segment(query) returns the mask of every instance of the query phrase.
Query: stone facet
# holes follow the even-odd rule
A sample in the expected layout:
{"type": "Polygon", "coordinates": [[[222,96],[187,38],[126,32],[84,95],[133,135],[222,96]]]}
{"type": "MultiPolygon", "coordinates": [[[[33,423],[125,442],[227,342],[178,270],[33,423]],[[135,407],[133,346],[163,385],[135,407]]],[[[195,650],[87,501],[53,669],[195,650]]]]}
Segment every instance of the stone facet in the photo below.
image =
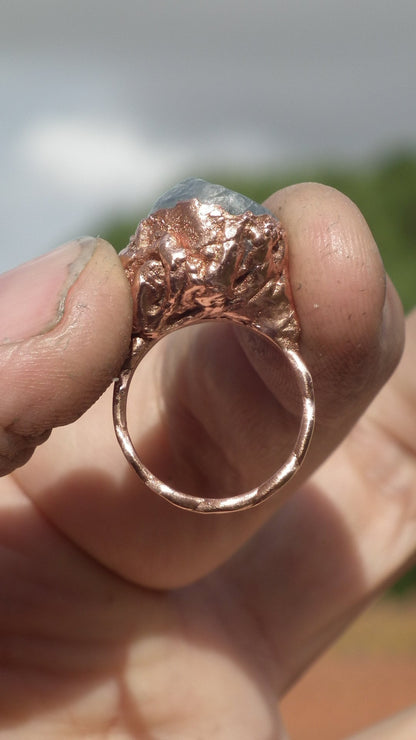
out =
{"type": "Polygon", "coordinates": [[[172,208],[180,202],[188,201],[195,198],[201,203],[219,205],[229,214],[238,215],[249,211],[255,215],[270,214],[268,210],[248,197],[220,185],[210,183],[200,178],[189,178],[174,186],[162,195],[155,203],[150,213],[154,213],[159,210],[172,208]]]}

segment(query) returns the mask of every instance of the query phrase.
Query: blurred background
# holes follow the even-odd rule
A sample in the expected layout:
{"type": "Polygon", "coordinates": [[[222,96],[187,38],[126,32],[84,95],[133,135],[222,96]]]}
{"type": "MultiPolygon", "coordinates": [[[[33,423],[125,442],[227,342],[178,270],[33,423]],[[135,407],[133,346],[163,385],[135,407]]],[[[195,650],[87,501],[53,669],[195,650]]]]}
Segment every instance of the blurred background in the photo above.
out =
{"type": "Polygon", "coordinates": [[[416,4],[410,0],[331,0],[258,0],[255,4],[234,0],[212,0],[204,3],[193,0],[70,0],[0,0],[0,93],[2,108],[0,123],[0,216],[2,232],[0,267],[2,271],[46,251],[72,236],[87,232],[111,236],[121,247],[132,227],[160,193],[185,176],[198,175],[234,184],[260,199],[276,187],[303,179],[320,179],[347,190],[369,219],[394,279],[400,271],[400,287],[408,308],[414,299],[414,278],[406,261],[415,256],[416,132],[416,4]]]}
{"type": "MultiPolygon", "coordinates": [[[[353,198],[367,218],[407,310],[415,304],[416,264],[416,5],[414,0],[270,0],[245,3],[241,0],[174,0],[70,0],[0,0],[0,95],[2,106],[0,125],[0,218],[1,224],[0,271],[7,270],[81,233],[101,234],[121,249],[156,196],[180,179],[193,175],[221,182],[261,201],[276,188],[304,180],[318,180],[338,187],[353,198]]],[[[299,714],[296,693],[287,706],[287,719],[295,740],[342,737],[342,727],[326,736],[322,721],[325,690],[320,690],[319,726],[313,731],[306,709],[309,701],[302,695],[303,712],[299,714]],[[309,725],[309,733],[296,724],[302,717],[309,725]]],[[[406,607],[388,605],[388,625],[402,619],[415,593],[416,572],[410,571],[394,590],[407,596],[406,607]]],[[[407,618],[408,633],[405,654],[416,665],[416,619],[407,618]]],[[[373,719],[356,713],[363,690],[356,676],[351,682],[358,688],[353,702],[358,723],[373,719]]],[[[390,710],[381,689],[374,702],[380,717],[390,710]]],[[[416,701],[416,672],[405,677],[416,701]]],[[[401,684],[390,664],[390,688],[401,684]]],[[[411,701],[402,687],[397,708],[411,701]]],[[[361,660],[370,641],[359,638],[361,660]]],[[[326,686],[339,685],[332,675],[326,686]]],[[[355,712],[347,709],[350,723],[355,712]]]]}

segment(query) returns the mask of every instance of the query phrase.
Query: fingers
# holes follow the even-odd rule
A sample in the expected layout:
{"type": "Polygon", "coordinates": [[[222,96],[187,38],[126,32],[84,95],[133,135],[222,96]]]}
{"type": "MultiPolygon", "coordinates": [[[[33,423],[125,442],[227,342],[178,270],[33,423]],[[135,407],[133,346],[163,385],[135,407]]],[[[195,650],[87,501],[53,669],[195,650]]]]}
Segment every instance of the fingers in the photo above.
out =
{"type": "Polygon", "coordinates": [[[385,720],[353,736],[348,740],[408,740],[416,735],[416,706],[412,706],[396,715],[385,720]]]}
{"type": "Polygon", "coordinates": [[[66,424],[80,416],[102,393],[116,373],[128,347],[131,320],[129,291],[116,254],[111,246],[101,239],[83,238],[69,243],[45,256],[0,276],[0,374],[2,390],[0,405],[0,473],[4,474],[23,464],[31,455],[35,447],[46,439],[54,426],[66,424]]]}
{"type": "MultiPolygon", "coordinates": [[[[314,384],[319,406],[318,423],[331,427],[336,432],[344,421],[348,424],[348,406],[355,417],[373,396],[376,388],[383,384],[398,362],[403,344],[403,334],[401,310],[393,291],[386,296],[386,277],[378,250],[371,233],[361,213],[351,201],[334,189],[307,183],[277,192],[267,203],[286,226],[289,236],[291,286],[302,330],[302,353],[314,377],[314,384]]],[[[257,362],[257,367],[270,384],[270,371],[257,362]]],[[[275,379],[273,391],[275,395],[279,393],[278,384],[275,379]]]]}
{"type": "MultiPolygon", "coordinates": [[[[399,445],[412,455],[416,456],[416,379],[414,371],[416,364],[416,308],[406,319],[406,343],[404,355],[387,388],[383,391],[383,395],[371,406],[369,416],[389,437],[393,437],[399,445]]],[[[395,330],[392,325],[391,331],[395,330]]]]}
{"type": "MultiPolygon", "coordinates": [[[[244,339],[227,326],[208,325],[173,334],[150,355],[129,397],[129,427],[143,460],[155,474],[177,488],[204,495],[238,493],[270,475],[288,455],[297,432],[299,403],[294,383],[278,352],[271,352],[262,344],[244,339]]],[[[392,371],[401,350],[402,318],[394,299],[386,298],[383,266],[369,230],[357,208],[337,191],[317,185],[302,185],[281,191],[268,204],[282,221],[289,238],[291,282],[302,329],[301,353],[313,375],[317,402],[317,426],[310,452],[301,473],[283,490],[286,498],[333,450],[392,371]]],[[[29,493],[65,533],[107,566],[143,585],[166,588],[184,584],[204,575],[229,557],[268,519],[283,501],[277,497],[257,509],[226,516],[204,516],[177,510],[146,490],[125,462],[114,442],[109,405],[100,404],[69,430],[58,432],[18,477],[29,493]]]]}
{"type": "MultiPolygon", "coordinates": [[[[278,689],[282,694],[316,657],[324,650],[373,598],[414,561],[416,552],[416,471],[415,420],[416,388],[414,380],[414,366],[416,346],[416,311],[407,318],[405,351],[397,370],[342,445],[292,499],[224,570],[257,623],[262,634],[267,637],[280,668],[278,689]]],[[[389,331],[397,331],[399,325],[391,324],[389,331]]]]}

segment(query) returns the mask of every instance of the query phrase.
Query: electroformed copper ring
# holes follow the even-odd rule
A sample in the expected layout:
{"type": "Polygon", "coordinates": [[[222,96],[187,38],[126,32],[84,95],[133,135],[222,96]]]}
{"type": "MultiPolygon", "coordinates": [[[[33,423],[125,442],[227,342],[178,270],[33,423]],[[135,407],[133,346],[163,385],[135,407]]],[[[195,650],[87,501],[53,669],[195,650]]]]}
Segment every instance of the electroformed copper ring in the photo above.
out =
{"type": "Polygon", "coordinates": [[[134,317],[130,352],[115,383],[113,406],[114,425],[117,437],[125,456],[142,480],[150,489],[176,506],[202,513],[232,512],[256,506],[274,494],[294,476],[305,457],[313,432],[315,413],[313,385],[311,376],[299,353],[300,326],[292,300],[289,280],[287,244],[284,230],[276,218],[263,207],[236,193],[200,180],[188,180],[172,189],[158,201],[150,215],[140,223],[128,246],[121,254],[121,259],[132,289],[134,308],[134,317]],[[270,478],[252,490],[227,498],[208,498],[177,491],[157,478],[138,457],[127,428],[127,401],[130,382],[140,362],[158,341],[168,334],[183,327],[207,320],[229,321],[249,328],[268,340],[284,354],[294,373],[302,400],[302,414],[297,438],[288,459],[270,478]]]}

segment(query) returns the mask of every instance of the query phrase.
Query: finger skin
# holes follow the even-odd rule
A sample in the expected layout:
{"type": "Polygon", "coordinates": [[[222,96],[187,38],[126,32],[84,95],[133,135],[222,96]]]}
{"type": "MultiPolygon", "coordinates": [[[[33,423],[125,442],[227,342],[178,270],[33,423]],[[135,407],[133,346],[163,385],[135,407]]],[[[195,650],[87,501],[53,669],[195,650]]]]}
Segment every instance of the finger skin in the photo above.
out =
{"type": "Polygon", "coordinates": [[[278,693],[284,694],[315,658],[325,650],[371,601],[416,560],[416,443],[415,424],[416,390],[414,375],[416,344],[416,310],[407,317],[405,351],[396,371],[339,448],[269,523],[223,570],[223,576],[239,594],[243,604],[251,611],[263,634],[269,637],[271,650],[279,667],[278,693]]]}
{"type": "Polygon", "coordinates": [[[411,740],[416,734],[416,706],[413,706],[388,719],[357,734],[346,740],[411,740]]]}
{"type": "MultiPolygon", "coordinates": [[[[105,399],[68,430],[59,430],[18,475],[19,482],[59,529],[101,562],[130,580],[150,587],[170,588],[196,580],[231,556],[271,515],[342,439],[388,377],[399,359],[402,341],[402,317],[400,311],[386,302],[384,269],[371,233],[358,209],[344,195],[323,186],[309,184],[287,188],[267,203],[281,220],[289,237],[291,282],[302,329],[301,352],[314,378],[317,406],[317,426],[309,455],[301,472],[279,497],[256,509],[225,516],[203,516],[175,509],[146,490],[121,456],[114,442],[109,398],[105,399]],[[394,324],[386,334],[385,316],[394,324]]],[[[231,492],[236,484],[240,490],[267,477],[277,466],[278,450],[289,450],[298,421],[294,416],[298,405],[280,358],[251,343],[243,345],[232,329],[207,326],[173,338],[149,360],[136,390],[132,390],[130,424],[138,450],[154,472],[172,485],[196,492],[231,492]],[[288,390],[283,398],[280,389],[286,385],[288,390]]]]}
{"type": "Polygon", "coordinates": [[[0,407],[0,471],[3,475],[26,461],[37,445],[48,437],[53,427],[70,423],[79,417],[103,392],[117,373],[122,359],[128,351],[131,320],[131,301],[127,283],[114,249],[101,238],[93,241],[92,255],[67,295],[63,315],[52,329],[21,341],[0,344],[0,374],[3,391],[0,407]]]}

